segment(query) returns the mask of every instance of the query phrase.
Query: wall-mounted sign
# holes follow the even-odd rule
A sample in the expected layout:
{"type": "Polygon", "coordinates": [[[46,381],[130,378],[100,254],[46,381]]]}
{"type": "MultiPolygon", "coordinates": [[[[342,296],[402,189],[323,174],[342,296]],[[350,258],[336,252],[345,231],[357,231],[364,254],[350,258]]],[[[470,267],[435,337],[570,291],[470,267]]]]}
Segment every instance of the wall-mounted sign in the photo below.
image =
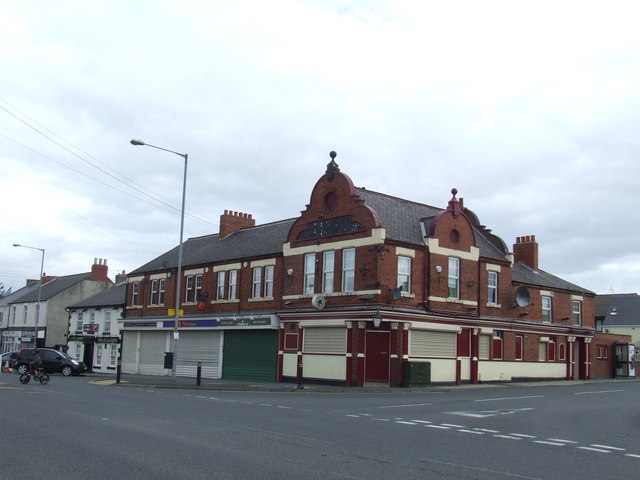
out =
{"type": "Polygon", "coordinates": [[[345,216],[328,219],[323,219],[308,223],[308,229],[299,233],[297,240],[308,240],[349,233],[360,232],[365,231],[359,222],[352,222],[351,216],[345,216]]]}

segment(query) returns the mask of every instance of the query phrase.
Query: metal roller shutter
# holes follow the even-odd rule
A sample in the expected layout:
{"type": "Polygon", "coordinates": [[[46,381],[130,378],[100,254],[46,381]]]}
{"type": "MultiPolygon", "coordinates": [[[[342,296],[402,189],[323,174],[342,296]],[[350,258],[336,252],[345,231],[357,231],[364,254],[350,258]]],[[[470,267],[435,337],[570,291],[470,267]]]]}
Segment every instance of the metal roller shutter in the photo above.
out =
{"type": "Polygon", "coordinates": [[[276,382],[277,364],[277,352],[278,330],[226,330],[224,333],[223,364],[222,379],[228,379],[271,382],[276,382]]]}
{"type": "Polygon", "coordinates": [[[219,331],[192,331],[188,332],[181,332],[179,340],[176,370],[178,376],[197,376],[197,363],[202,361],[202,367],[201,374],[203,378],[209,378],[218,379],[221,375],[221,335],[219,331]]]}
{"type": "Polygon", "coordinates": [[[409,352],[410,356],[441,357],[456,357],[456,333],[432,331],[420,330],[412,330],[410,333],[410,347],[409,352]]]}
{"type": "Polygon", "coordinates": [[[139,332],[135,331],[123,331],[122,356],[122,372],[125,373],[138,374],[137,356],[139,332]]]}
{"type": "Polygon", "coordinates": [[[167,344],[168,332],[160,331],[141,331],[140,347],[139,374],[161,375],[165,373],[164,362],[165,352],[168,351],[167,344]]]}

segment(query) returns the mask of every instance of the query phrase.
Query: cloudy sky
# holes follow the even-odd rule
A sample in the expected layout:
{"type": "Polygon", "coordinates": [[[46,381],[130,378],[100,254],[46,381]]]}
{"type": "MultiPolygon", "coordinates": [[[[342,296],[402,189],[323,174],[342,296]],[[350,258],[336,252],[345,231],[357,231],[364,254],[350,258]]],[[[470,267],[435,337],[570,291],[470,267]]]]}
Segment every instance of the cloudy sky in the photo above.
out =
{"type": "Polygon", "coordinates": [[[311,190],[335,149],[339,166],[357,186],[444,208],[454,186],[480,221],[511,246],[519,235],[537,235],[542,269],[598,293],[640,292],[640,198],[639,179],[640,50],[639,7],[636,2],[353,0],[125,0],[119,1],[23,0],[0,3],[0,190],[1,194],[0,282],[16,290],[40,273],[40,252],[11,246],[17,243],[46,249],[45,272],[56,276],[88,271],[95,257],[107,259],[112,279],[118,271],[131,271],[178,244],[183,158],[169,153],[128,143],[133,138],[189,155],[185,238],[218,232],[219,215],[226,209],[251,213],[259,224],[297,216],[309,201],[311,190]]]}

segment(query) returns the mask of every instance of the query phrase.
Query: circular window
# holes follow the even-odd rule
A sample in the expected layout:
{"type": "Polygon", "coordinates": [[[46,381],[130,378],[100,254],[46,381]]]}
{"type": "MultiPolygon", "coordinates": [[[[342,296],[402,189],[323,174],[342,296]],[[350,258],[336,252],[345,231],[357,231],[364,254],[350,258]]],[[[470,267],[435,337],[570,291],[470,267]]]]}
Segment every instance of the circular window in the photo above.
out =
{"type": "Polygon", "coordinates": [[[337,196],[335,192],[330,192],[326,194],[324,201],[325,207],[330,210],[334,209],[336,207],[337,203],[337,196]]]}

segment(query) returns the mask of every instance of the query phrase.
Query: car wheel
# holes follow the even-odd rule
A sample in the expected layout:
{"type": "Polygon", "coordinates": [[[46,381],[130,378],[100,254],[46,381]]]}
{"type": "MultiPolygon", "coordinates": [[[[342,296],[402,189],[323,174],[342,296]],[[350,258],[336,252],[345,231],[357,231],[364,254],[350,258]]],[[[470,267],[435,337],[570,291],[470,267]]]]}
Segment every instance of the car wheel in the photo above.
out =
{"type": "Polygon", "coordinates": [[[24,375],[28,370],[27,365],[23,364],[21,364],[17,367],[17,371],[20,375],[24,375]]]}
{"type": "Polygon", "coordinates": [[[73,371],[73,369],[69,366],[64,366],[61,372],[64,376],[68,376],[72,375],[73,371]]]}

